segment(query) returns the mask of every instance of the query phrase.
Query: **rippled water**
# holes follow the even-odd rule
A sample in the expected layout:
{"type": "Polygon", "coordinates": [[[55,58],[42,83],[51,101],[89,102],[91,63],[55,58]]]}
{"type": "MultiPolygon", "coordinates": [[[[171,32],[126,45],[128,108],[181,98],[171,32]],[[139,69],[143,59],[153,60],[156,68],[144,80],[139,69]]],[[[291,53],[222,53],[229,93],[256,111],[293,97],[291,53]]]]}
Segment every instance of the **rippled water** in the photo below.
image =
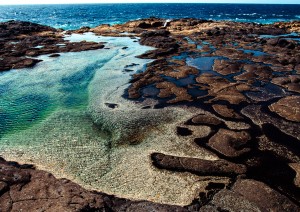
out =
{"type": "Polygon", "coordinates": [[[279,21],[300,20],[300,5],[265,5],[261,4],[257,5],[253,4],[248,5],[246,4],[88,4],[86,5],[40,5],[4,6],[0,6],[0,22],[11,20],[18,20],[29,21],[52,26],[57,28],[72,29],[76,29],[85,26],[95,27],[100,24],[106,23],[111,24],[123,23],[130,20],[134,20],[142,18],[156,17],[167,18],[184,18],[188,17],[215,20],[231,20],[245,22],[272,23],[279,21]]]}
{"type": "MultiPolygon", "coordinates": [[[[43,61],[31,69],[12,70],[8,72],[0,73],[0,138],[7,134],[12,134],[17,131],[25,130],[45,119],[52,114],[58,111],[70,111],[75,110],[82,111],[86,111],[89,103],[89,86],[96,72],[102,72],[101,68],[110,61],[116,59],[120,54],[125,58],[135,54],[134,49],[140,45],[134,43],[130,38],[120,38],[98,37],[89,34],[83,35],[75,35],[65,38],[72,41],[89,40],[109,42],[105,45],[111,49],[100,50],[75,53],[65,53],[57,58],[52,58],[45,56],[40,57],[43,61]],[[132,47],[127,50],[121,49],[129,44],[132,47]]],[[[123,68],[127,63],[120,64],[119,70],[121,76],[123,68]]],[[[141,66],[137,66],[136,69],[141,68],[141,66]]]]}

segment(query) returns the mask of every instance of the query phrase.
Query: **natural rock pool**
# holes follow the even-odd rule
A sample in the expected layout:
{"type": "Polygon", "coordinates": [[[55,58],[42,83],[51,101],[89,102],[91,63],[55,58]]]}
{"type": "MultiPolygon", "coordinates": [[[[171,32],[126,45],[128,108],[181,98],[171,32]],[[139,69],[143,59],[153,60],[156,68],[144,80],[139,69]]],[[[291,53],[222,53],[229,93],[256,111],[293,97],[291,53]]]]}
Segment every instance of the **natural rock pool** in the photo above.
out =
{"type": "MultiPolygon", "coordinates": [[[[39,168],[52,172],[56,176],[71,179],[87,188],[93,189],[123,197],[135,199],[145,199],[164,203],[185,205],[190,203],[195,197],[200,189],[205,188],[209,182],[201,177],[188,173],[174,173],[153,167],[150,154],[159,151],[168,154],[206,159],[217,159],[213,155],[201,149],[194,148],[195,144],[181,139],[174,133],[179,122],[191,116],[192,112],[178,108],[152,109],[142,110],[143,106],[123,98],[124,91],[129,85],[130,75],[141,70],[149,60],[135,58],[151,48],[140,45],[130,38],[99,37],[88,33],[83,35],[73,35],[66,38],[74,42],[83,40],[101,42],[106,42],[105,49],[72,53],[63,53],[58,57],[39,56],[44,61],[37,64],[34,68],[14,70],[0,74],[0,119],[0,153],[5,159],[34,164],[39,168]],[[130,67],[131,72],[125,71],[126,67],[130,67]]],[[[198,134],[205,136],[209,132],[209,128],[205,127],[198,134]]],[[[219,182],[228,181],[223,177],[215,177],[214,181],[219,182]]]]}

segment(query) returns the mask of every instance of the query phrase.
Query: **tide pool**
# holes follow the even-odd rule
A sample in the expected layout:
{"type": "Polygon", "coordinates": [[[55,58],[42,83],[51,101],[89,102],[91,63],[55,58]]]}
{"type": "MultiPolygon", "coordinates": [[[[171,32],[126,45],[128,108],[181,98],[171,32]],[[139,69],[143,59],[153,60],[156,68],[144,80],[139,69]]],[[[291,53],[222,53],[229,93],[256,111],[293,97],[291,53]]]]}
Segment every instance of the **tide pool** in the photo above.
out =
{"type": "MultiPolygon", "coordinates": [[[[152,164],[150,155],[154,152],[161,152],[166,154],[212,160],[218,159],[213,155],[201,148],[196,148],[193,141],[178,137],[175,132],[178,125],[185,120],[192,117],[196,113],[181,108],[173,107],[158,109],[142,109],[145,105],[123,98],[124,91],[128,88],[131,74],[142,71],[149,60],[139,59],[135,57],[152,48],[140,45],[129,38],[98,37],[88,33],[83,35],[73,35],[66,38],[75,41],[85,40],[89,41],[106,42],[105,49],[73,53],[63,53],[59,58],[51,58],[46,55],[39,58],[44,61],[29,69],[12,70],[0,74],[0,116],[1,120],[0,129],[0,155],[7,160],[33,164],[38,168],[51,172],[57,177],[63,177],[74,181],[88,189],[96,190],[121,197],[139,200],[149,200],[161,203],[184,205],[191,203],[200,190],[208,186],[208,181],[190,173],[175,173],[155,168],[152,164]],[[125,67],[134,63],[131,73],[124,71],[125,67]]],[[[203,127],[198,135],[206,136],[210,132],[209,127],[203,127]]],[[[156,102],[148,102],[146,104],[154,106],[156,102]]],[[[225,179],[217,177],[216,181],[225,179]]]]}

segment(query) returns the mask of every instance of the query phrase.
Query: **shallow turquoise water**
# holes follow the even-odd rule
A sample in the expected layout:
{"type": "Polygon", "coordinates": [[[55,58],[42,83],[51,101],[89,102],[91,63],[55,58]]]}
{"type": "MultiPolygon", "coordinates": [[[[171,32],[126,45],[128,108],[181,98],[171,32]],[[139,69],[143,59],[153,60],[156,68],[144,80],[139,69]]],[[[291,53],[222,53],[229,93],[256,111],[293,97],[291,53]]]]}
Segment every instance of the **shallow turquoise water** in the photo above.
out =
{"type": "MultiPolygon", "coordinates": [[[[52,58],[45,56],[40,57],[43,61],[31,69],[13,70],[6,72],[0,73],[0,138],[7,134],[12,134],[21,130],[25,130],[44,120],[55,112],[62,111],[70,111],[74,110],[79,111],[86,112],[89,102],[89,86],[94,77],[95,73],[101,71],[101,68],[121,53],[125,57],[134,54],[134,48],[137,48],[138,44],[128,50],[123,50],[122,48],[129,45],[134,42],[129,38],[120,38],[98,37],[90,34],[84,36],[76,35],[66,38],[73,41],[88,40],[109,42],[106,45],[111,49],[105,49],[75,53],[65,53],[57,58],[52,58]]],[[[123,68],[126,64],[120,64],[120,74],[122,74],[123,68]]],[[[135,61],[128,61],[129,64],[135,61]]]]}

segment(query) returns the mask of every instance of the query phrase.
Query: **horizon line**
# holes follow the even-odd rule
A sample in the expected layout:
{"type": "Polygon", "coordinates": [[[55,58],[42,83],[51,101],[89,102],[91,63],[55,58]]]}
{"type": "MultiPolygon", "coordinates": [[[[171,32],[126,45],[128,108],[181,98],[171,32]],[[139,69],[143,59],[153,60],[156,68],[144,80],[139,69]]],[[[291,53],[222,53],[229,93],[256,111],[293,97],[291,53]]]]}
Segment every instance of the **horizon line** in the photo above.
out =
{"type": "Polygon", "coordinates": [[[96,4],[239,4],[250,5],[248,4],[255,5],[296,5],[300,5],[300,3],[250,3],[252,2],[244,3],[243,2],[237,3],[231,3],[229,2],[225,3],[221,3],[197,2],[155,2],[115,2],[111,3],[105,2],[106,3],[96,2],[98,3],[92,2],[88,3],[84,2],[80,3],[47,3],[29,4],[31,3],[23,4],[1,4],[0,2],[0,6],[13,6],[32,5],[77,5],[96,4]]]}

